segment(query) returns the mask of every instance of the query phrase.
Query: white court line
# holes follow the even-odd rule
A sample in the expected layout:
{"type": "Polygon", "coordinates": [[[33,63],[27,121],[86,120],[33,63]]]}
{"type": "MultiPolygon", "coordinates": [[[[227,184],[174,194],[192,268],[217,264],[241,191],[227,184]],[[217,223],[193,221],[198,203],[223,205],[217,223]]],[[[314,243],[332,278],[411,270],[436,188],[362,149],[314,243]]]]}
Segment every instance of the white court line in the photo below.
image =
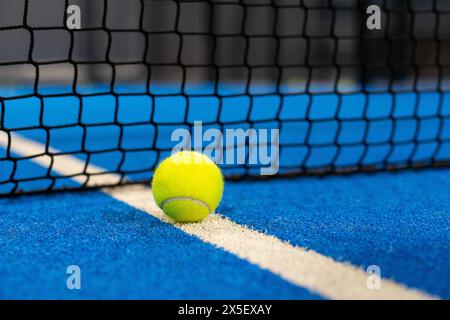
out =
{"type": "MultiPolygon", "coordinates": [[[[170,221],[159,208],[154,201],[150,188],[140,185],[135,186],[125,186],[114,188],[105,188],[101,190],[114,198],[150,215],[206,242],[222,249],[263,269],[267,270],[296,285],[306,288],[323,296],[334,299],[435,299],[435,297],[387,279],[381,279],[381,290],[368,290],[366,284],[368,275],[361,269],[346,263],[339,262],[313,251],[292,245],[275,237],[245,227],[217,214],[211,215],[201,223],[191,224],[177,224],[170,221]]],[[[29,154],[42,149],[42,145],[15,135],[15,152],[19,154],[29,154]]],[[[71,166],[85,166],[81,160],[65,155],[53,165],[52,169],[62,175],[69,171],[71,166]]],[[[98,183],[110,183],[117,180],[118,176],[113,174],[99,175],[98,183]]],[[[102,172],[101,168],[89,165],[89,172],[102,172]]],[[[35,162],[48,166],[48,162],[38,157],[35,162]]],[[[5,146],[5,141],[0,136],[0,146],[5,146]]]]}
{"type": "MultiPolygon", "coordinates": [[[[89,174],[95,174],[89,177],[87,184],[88,175],[83,174],[86,163],[81,160],[69,155],[57,155],[53,156],[52,171],[55,173],[62,175],[72,175],[77,174],[71,178],[80,184],[86,184],[86,186],[91,187],[103,185],[112,185],[117,184],[120,180],[120,175],[108,173],[101,174],[106,171],[102,168],[89,164],[85,171],[89,174]]],[[[46,152],[45,145],[22,137],[19,135],[11,133],[11,139],[10,146],[12,151],[17,154],[28,157],[36,157],[32,160],[45,168],[48,168],[51,162],[51,157],[48,155],[41,155],[46,152]]],[[[7,149],[8,147],[8,137],[4,134],[0,134],[0,147],[7,149]]],[[[61,153],[60,151],[49,147],[48,153],[53,154],[57,154],[61,153]]]]}

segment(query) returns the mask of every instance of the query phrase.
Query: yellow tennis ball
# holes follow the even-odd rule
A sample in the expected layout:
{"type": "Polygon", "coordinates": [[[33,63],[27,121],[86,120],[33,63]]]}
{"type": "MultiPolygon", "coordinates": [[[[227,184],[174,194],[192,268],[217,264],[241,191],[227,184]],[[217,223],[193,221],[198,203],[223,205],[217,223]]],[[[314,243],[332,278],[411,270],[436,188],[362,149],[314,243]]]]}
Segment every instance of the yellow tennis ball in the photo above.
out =
{"type": "Polygon", "coordinates": [[[221,201],[224,186],[223,177],[219,167],[208,157],[196,152],[186,151],[182,151],[173,155],[161,162],[154,173],[152,184],[152,189],[155,201],[160,208],[170,217],[176,221],[181,222],[196,222],[202,220],[215,210],[221,201]]]}

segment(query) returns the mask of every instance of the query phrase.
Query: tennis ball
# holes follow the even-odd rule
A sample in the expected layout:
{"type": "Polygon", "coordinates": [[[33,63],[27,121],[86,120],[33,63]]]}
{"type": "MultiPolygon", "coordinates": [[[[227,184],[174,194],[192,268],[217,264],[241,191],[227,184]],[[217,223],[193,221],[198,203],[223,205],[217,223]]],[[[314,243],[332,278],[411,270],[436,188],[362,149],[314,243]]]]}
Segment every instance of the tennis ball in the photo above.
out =
{"type": "Polygon", "coordinates": [[[215,163],[206,156],[196,152],[185,151],[174,154],[160,163],[153,175],[152,188],[154,198],[158,206],[170,217],[176,221],[181,222],[196,222],[205,218],[217,208],[222,196],[224,186],[223,177],[219,168],[215,163]]]}

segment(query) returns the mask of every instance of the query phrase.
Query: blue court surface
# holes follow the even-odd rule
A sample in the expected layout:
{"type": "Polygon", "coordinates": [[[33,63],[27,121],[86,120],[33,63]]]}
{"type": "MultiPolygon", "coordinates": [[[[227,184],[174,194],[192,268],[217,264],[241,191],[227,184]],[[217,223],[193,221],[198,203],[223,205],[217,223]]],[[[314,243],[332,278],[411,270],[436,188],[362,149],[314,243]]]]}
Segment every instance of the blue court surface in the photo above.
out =
{"type": "MultiPolygon", "coordinates": [[[[344,175],[309,176],[255,180],[226,181],[224,196],[217,211],[216,230],[206,221],[191,227],[180,227],[159,218],[150,205],[140,207],[132,198],[120,199],[122,188],[34,194],[0,198],[0,299],[134,299],[307,299],[426,298],[450,299],[450,168],[433,168],[344,175]],[[81,271],[81,290],[67,289],[67,266],[78,265],[81,271]],[[369,288],[369,266],[378,266],[381,278],[381,288],[369,288]]],[[[98,92],[84,91],[82,106],[78,97],[62,95],[67,88],[54,88],[40,99],[25,90],[0,89],[3,127],[40,146],[48,144],[60,153],[110,172],[129,172],[129,180],[151,178],[151,168],[157,160],[151,148],[171,149],[170,132],[176,127],[197,120],[214,127],[219,121],[224,127],[245,127],[248,120],[262,128],[273,128],[281,123],[280,142],[286,149],[280,156],[280,167],[319,167],[334,163],[340,165],[413,163],[432,158],[441,161],[450,160],[450,93],[406,93],[394,95],[382,93],[338,95],[331,94],[311,95],[300,94],[248,96],[227,91],[221,93],[220,100],[205,87],[184,95],[160,90],[158,96],[141,94],[138,88],[128,88],[117,96],[102,93],[99,85],[98,92]],[[336,154],[336,141],[347,148],[336,154]],[[313,149],[309,154],[304,148],[306,143],[313,149]]],[[[24,191],[47,189],[52,182],[48,180],[49,169],[31,155],[24,157],[20,146],[11,143],[9,151],[0,148],[0,192],[6,193],[16,187],[24,191]],[[11,159],[19,159],[15,167],[11,159]]],[[[77,180],[62,178],[56,180],[60,187],[77,185],[77,180]]],[[[56,171],[49,173],[57,178],[60,173],[56,171]]]]}

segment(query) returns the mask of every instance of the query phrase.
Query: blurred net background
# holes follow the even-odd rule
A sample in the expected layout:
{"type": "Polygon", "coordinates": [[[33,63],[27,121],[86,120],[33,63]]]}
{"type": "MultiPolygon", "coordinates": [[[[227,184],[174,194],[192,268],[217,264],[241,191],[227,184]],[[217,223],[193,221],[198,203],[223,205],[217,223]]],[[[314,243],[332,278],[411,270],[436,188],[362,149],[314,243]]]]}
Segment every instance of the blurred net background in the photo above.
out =
{"type": "MultiPolygon", "coordinates": [[[[192,130],[194,121],[202,121],[205,128],[280,129],[279,158],[280,174],[329,173],[448,165],[450,157],[450,2],[442,0],[391,0],[381,1],[325,0],[172,1],[168,0],[96,0],[74,1],[52,0],[0,0],[0,104],[1,112],[0,193],[5,194],[43,190],[85,187],[96,173],[89,172],[88,165],[93,164],[121,177],[117,183],[151,180],[152,171],[160,160],[169,154],[174,144],[169,135],[174,129],[182,127],[192,130]],[[87,165],[67,176],[52,171],[52,162],[58,155],[72,155],[87,165]],[[382,30],[366,29],[366,8],[373,3],[382,7],[382,30]],[[81,30],[68,30],[65,26],[67,7],[73,3],[81,7],[81,30]],[[14,139],[16,135],[41,143],[42,151],[31,154],[16,152],[14,139]],[[47,167],[35,166],[34,160],[46,156],[49,160],[47,167]],[[76,176],[85,176],[85,183],[74,185],[67,181],[76,176]]],[[[247,164],[223,165],[225,176],[241,177],[258,174],[260,165],[247,164]]],[[[225,148],[244,148],[248,154],[256,148],[247,140],[244,145],[234,146],[225,144],[225,148]]]]}

